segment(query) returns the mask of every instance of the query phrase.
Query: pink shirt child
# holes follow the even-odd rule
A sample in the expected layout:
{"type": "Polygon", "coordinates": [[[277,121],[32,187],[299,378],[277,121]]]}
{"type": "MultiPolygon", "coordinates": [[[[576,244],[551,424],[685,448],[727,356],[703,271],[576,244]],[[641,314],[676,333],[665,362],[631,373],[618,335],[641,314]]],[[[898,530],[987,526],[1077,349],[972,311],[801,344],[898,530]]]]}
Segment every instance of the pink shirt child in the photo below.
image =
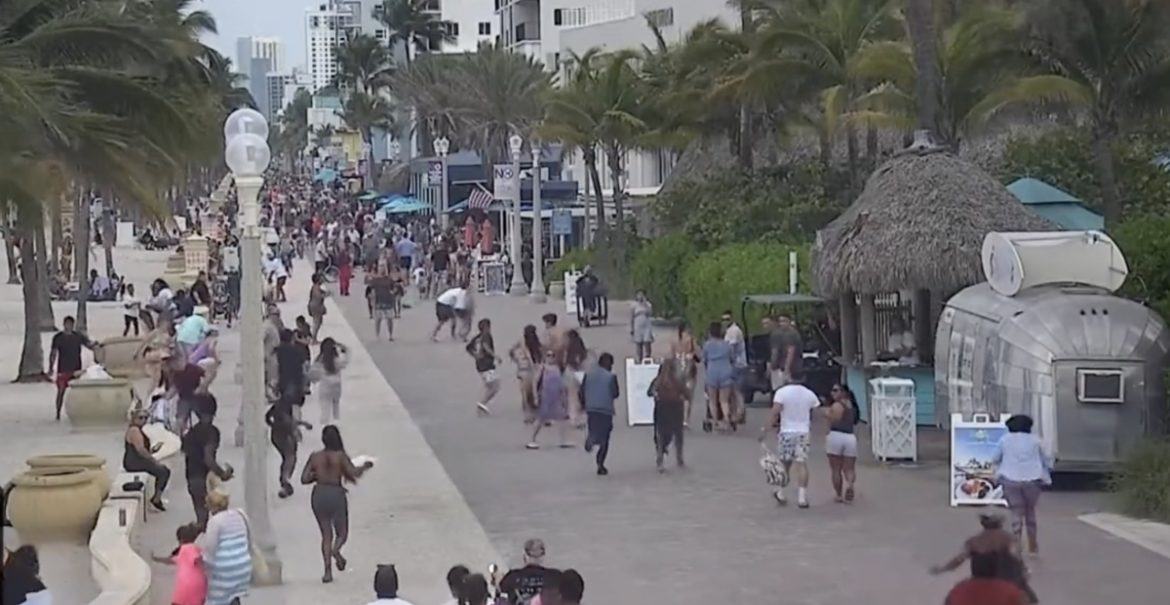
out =
{"type": "Polygon", "coordinates": [[[204,605],[207,595],[207,580],[204,568],[201,549],[194,543],[180,545],[178,552],[174,558],[176,566],[176,574],[174,590],[172,600],[172,605],[204,605]]]}

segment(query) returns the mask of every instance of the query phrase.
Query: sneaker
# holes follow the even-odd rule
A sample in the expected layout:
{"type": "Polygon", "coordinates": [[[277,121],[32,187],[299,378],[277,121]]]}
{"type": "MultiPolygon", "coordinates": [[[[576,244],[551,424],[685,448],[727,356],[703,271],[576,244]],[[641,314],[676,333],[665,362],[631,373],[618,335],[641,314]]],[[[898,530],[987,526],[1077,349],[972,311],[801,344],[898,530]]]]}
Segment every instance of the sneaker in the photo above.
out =
{"type": "Polygon", "coordinates": [[[803,509],[807,509],[809,508],[809,504],[806,498],[798,498],[798,508],[803,509]]]}
{"type": "Polygon", "coordinates": [[[489,415],[490,411],[489,407],[483,403],[477,403],[476,406],[479,413],[483,415],[489,415]]]}
{"type": "Polygon", "coordinates": [[[603,466],[599,466],[597,469],[596,474],[599,476],[606,476],[610,473],[609,472],[607,468],[603,466]]]}
{"type": "Polygon", "coordinates": [[[773,497],[780,506],[787,506],[787,500],[782,490],[778,490],[773,493],[773,497]]]}
{"type": "Polygon", "coordinates": [[[535,442],[531,442],[525,445],[526,449],[532,450],[536,450],[540,449],[540,445],[535,442]]]}

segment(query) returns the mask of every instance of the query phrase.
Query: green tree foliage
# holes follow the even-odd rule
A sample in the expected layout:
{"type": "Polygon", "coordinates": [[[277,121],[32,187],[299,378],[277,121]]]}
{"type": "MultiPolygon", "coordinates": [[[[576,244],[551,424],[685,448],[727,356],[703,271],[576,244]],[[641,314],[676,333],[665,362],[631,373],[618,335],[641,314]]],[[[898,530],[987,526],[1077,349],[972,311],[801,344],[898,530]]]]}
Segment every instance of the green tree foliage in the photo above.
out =
{"type": "Polygon", "coordinates": [[[787,166],[773,167],[746,173],[729,173],[702,181],[687,181],[654,200],[653,211],[664,228],[684,232],[700,250],[732,242],[771,241],[811,241],[817,231],[838,215],[846,206],[823,188],[827,179],[842,184],[847,183],[846,177],[825,179],[820,163],[808,162],[787,166]]]}
{"type": "MultiPolygon", "coordinates": [[[[717,320],[724,310],[732,310],[738,315],[742,297],[748,294],[788,292],[788,257],[791,250],[799,254],[799,289],[807,291],[809,247],[805,244],[764,243],[731,244],[699,254],[688,263],[682,276],[682,290],[686,300],[686,320],[698,330],[703,329],[709,322],[717,320]]],[[[748,321],[758,321],[757,317],[748,321]]]]}
{"type": "Polygon", "coordinates": [[[1114,230],[1114,236],[1126,259],[1130,271],[1123,293],[1133,298],[1146,302],[1166,319],[1170,319],[1170,236],[1170,214],[1138,216],[1123,222],[1114,230]]]}
{"type": "Polygon", "coordinates": [[[1165,522],[1170,522],[1170,440],[1163,439],[1149,441],[1139,445],[1125,457],[1118,471],[1114,476],[1112,483],[1120,504],[1124,512],[1133,516],[1165,522]]]}
{"type": "Polygon", "coordinates": [[[682,233],[674,233],[645,243],[631,265],[632,280],[636,287],[643,289],[655,306],[656,314],[662,317],[681,317],[686,315],[686,298],[684,293],[682,280],[687,264],[696,252],[690,237],[682,233]]]}
{"type": "MultiPolygon", "coordinates": [[[[1104,212],[1104,196],[1095,163],[1091,142],[1092,135],[1085,129],[1069,128],[1036,138],[1022,138],[1011,141],[1005,151],[1000,175],[1006,184],[1023,177],[1037,178],[1071,193],[1099,212],[1104,212]]],[[[1168,148],[1165,135],[1156,130],[1125,136],[1113,149],[1118,184],[1123,196],[1121,203],[1123,216],[1130,217],[1147,213],[1162,213],[1170,211],[1170,171],[1155,160],[1168,148]]]]}

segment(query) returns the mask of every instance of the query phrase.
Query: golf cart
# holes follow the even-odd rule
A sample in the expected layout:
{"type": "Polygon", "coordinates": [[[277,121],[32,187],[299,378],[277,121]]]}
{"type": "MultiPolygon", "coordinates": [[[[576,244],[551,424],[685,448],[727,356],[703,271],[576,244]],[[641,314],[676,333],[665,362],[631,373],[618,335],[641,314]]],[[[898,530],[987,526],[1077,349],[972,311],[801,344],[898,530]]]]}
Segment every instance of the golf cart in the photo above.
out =
{"type": "Polygon", "coordinates": [[[841,367],[836,359],[839,355],[840,341],[825,300],[809,294],[754,294],[744,296],[742,300],[740,320],[744,334],[748,366],[740,386],[743,401],[751,405],[757,393],[772,393],[768,365],[770,351],[769,334],[763,332],[759,324],[760,318],[779,313],[790,317],[802,336],[804,384],[822,398],[827,397],[833,385],[841,380],[841,367]],[[749,317],[749,306],[765,308],[749,317]]]}

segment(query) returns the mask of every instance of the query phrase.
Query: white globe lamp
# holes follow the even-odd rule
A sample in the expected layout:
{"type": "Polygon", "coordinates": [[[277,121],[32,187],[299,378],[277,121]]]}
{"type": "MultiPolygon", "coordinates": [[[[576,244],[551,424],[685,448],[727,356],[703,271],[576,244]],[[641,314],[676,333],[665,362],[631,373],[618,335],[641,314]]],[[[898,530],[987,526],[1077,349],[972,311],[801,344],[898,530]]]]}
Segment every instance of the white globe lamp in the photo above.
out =
{"type": "Polygon", "coordinates": [[[247,134],[256,135],[266,140],[269,133],[269,127],[267,121],[261,113],[251,108],[241,108],[229,115],[224,126],[224,133],[225,141],[230,143],[236,136],[247,134]]]}
{"type": "Polygon", "coordinates": [[[265,138],[257,134],[251,133],[241,133],[230,139],[225,150],[225,162],[236,177],[257,177],[263,175],[271,160],[271,153],[265,138]]]}

